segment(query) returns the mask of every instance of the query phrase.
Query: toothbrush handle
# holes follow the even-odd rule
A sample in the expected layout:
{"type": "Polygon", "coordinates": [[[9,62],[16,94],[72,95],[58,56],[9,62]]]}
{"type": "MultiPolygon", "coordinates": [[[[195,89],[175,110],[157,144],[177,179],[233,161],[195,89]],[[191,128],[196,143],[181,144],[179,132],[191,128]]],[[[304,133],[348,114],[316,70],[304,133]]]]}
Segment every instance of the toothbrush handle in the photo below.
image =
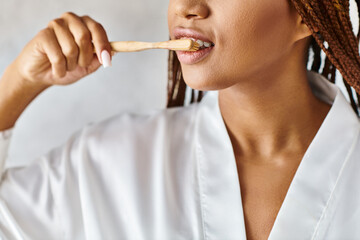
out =
{"type": "Polygon", "coordinates": [[[160,42],[153,42],[155,43],[149,42],[127,41],[118,41],[110,42],[112,49],[113,52],[132,52],[141,51],[149,49],[162,49],[191,51],[195,51],[199,48],[198,44],[190,39],[182,39],[178,40],[172,40],[160,42]]]}
{"type": "Polygon", "coordinates": [[[147,49],[151,49],[153,46],[153,44],[148,42],[129,41],[117,41],[113,42],[110,42],[111,47],[113,52],[131,52],[142,51],[147,49]]]}

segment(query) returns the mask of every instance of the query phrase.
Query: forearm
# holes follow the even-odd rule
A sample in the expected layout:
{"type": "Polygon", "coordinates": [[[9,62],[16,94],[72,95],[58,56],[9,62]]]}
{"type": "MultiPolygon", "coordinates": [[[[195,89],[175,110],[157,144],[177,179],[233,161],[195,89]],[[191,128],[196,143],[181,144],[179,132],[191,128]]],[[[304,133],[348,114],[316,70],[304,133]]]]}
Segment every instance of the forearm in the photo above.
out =
{"type": "Polygon", "coordinates": [[[5,71],[3,75],[0,80],[0,131],[8,129],[14,126],[17,120],[22,113],[25,109],[41,92],[45,90],[49,86],[31,84],[20,77],[20,76],[13,66],[12,63],[5,71]]]}

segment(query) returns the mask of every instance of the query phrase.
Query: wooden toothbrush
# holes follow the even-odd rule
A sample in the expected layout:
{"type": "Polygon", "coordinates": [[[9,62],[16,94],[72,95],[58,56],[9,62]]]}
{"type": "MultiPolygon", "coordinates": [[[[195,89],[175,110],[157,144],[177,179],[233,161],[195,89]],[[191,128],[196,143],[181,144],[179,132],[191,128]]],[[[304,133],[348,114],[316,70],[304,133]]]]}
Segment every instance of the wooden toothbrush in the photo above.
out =
{"type": "Polygon", "coordinates": [[[149,42],[127,41],[118,41],[110,42],[112,49],[113,52],[133,52],[146,50],[151,49],[167,49],[172,50],[193,51],[197,51],[200,47],[200,45],[196,42],[191,39],[181,39],[177,40],[172,40],[161,42],[149,42]]]}

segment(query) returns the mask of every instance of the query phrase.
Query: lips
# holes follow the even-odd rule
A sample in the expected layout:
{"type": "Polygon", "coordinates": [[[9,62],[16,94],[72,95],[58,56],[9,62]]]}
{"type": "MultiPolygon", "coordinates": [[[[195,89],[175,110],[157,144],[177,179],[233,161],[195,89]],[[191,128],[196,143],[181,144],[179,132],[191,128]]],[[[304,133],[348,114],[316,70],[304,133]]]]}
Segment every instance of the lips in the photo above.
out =
{"type": "Polygon", "coordinates": [[[210,46],[203,48],[198,49],[200,50],[194,51],[176,51],[177,56],[179,61],[183,64],[191,65],[200,63],[201,62],[202,62],[209,57],[208,56],[212,53],[215,46],[214,42],[208,37],[204,34],[194,29],[179,27],[178,27],[173,30],[172,35],[173,39],[178,39],[185,38],[194,39],[195,41],[200,40],[203,42],[206,42],[211,44],[210,46]]]}

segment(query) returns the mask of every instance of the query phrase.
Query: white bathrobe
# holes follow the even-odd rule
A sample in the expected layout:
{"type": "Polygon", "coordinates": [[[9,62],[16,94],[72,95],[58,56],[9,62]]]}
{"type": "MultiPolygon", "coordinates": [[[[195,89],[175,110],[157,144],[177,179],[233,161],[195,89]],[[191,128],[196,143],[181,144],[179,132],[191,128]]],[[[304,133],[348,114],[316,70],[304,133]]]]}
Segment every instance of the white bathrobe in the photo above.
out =
{"type": "MultiPolygon", "coordinates": [[[[122,113],[99,123],[90,123],[76,133],[62,146],[37,159],[29,166],[3,170],[0,186],[0,235],[5,239],[68,239],[189,240],[197,239],[212,240],[245,240],[246,236],[238,174],[232,146],[219,109],[217,91],[208,91],[201,102],[184,107],[160,110],[145,114],[122,113]]],[[[359,119],[337,86],[329,82],[319,74],[308,71],[313,92],[324,101],[333,105],[302,159],[273,226],[269,239],[282,239],[286,240],[307,239],[343,240],[360,239],[360,162],[359,119]]],[[[0,162],[3,167],[12,129],[0,133],[0,162]]]]}

